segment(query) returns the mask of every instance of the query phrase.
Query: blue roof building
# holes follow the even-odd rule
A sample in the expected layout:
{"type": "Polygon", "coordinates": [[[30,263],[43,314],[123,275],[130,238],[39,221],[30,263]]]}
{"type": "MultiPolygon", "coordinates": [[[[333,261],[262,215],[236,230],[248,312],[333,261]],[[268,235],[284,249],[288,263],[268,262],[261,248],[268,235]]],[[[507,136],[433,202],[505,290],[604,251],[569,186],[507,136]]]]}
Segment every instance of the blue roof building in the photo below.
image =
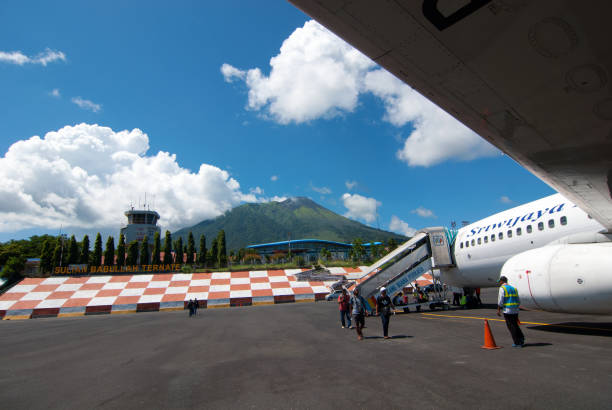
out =
{"type": "MultiPolygon", "coordinates": [[[[349,254],[353,246],[352,244],[318,239],[300,239],[247,246],[247,249],[254,249],[260,256],[270,258],[276,255],[286,254],[290,251],[292,255],[298,256],[302,256],[306,262],[313,262],[317,261],[322,249],[325,249],[331,253],[331,258],[338,260],[345,260],[349,258],[349,254]]],[[[366,254],[369,254],[371,243],[364,243],[366,254]]],[[[382,242],[374,242],[373,245],[378,245],[382,242]]]]}

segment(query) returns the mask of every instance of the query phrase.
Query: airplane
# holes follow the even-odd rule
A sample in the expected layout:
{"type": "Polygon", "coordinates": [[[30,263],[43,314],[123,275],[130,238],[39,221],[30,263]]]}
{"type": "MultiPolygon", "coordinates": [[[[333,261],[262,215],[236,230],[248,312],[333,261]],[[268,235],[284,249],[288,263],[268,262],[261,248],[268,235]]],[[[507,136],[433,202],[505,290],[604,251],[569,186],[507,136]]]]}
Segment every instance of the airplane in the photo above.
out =
{"type": "Polygon", "coordinates": [[[453,252],[456,267],[442,270],[444,281],[452,285],[475,288],[495,286],[500,275],[506,276],[511,284],[517,288],[523,308],[562,312],[608,314],[612,312],[612,235],[606,232],[602,225],[560,194],[556,194],[493,215],[459,229],[455,240],[453,252]]]}
{"type": "Polygon", "coordinates": [[[612,3],[605,1],[583,2],[552,0],[413,0],[378,1],[364,0],[288,0],[293,4],[501,150],[556,190],[558,194],[496,214],[460,229],[452,248],[455,266],[442,270],[445,281],[454,285],[477,287],[494,286],[501,274],[518,288],[523,306],[552,312],[612,314],[612,103],[612,54],[609,43],[612,33],[608,18],[612,11],[612,3]]]}

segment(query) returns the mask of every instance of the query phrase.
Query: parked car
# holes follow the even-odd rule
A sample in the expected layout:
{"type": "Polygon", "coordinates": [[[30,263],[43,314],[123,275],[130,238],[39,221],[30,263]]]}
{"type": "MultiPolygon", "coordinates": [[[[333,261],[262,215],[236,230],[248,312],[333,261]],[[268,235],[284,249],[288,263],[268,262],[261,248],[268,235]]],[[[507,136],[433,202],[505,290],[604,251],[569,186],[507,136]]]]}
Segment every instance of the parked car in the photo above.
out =
{"type": "Polygon", "coordinates": [[[342,293],[342,291],[340,288],[339,290],[335,290],[327,295],[325,299],[328,301],[337,301],[339,297],[342,293]]]}

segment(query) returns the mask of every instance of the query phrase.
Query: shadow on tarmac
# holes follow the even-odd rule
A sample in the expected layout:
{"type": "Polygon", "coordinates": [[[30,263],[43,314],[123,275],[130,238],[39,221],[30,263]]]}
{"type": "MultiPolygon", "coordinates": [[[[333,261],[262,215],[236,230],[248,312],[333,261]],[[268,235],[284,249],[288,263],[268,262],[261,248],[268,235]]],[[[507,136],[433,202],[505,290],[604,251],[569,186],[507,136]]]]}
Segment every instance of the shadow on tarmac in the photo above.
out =
{"type": "Polygon", "coordinates": [[[525,347],[536,347],[551,346],[554,344],[550,343],[545,343],[539,342],[541,343],[526,343],[522,346],[525,347]]]}
{"type": "MultiPolygon", "coordinates": [[[[412,338],[415,336],[403,335],[393,335],[395,336],[390,336],[390,339],[401,339],[408,338],[412,338]]],[[[364,339],[383,339],[383,336],[364,336],[364,339]]]]}
{"type": "Polygon", "coordinates": [[[612,323],[605,323],[597,322],[599,323],[579,322],[563,322],[565,323],[560,323],[541,326],[528,326],[529,329],[545,331],[550,332],[570,334],[590,336],[599,336],[612,337],[612,323]]]}

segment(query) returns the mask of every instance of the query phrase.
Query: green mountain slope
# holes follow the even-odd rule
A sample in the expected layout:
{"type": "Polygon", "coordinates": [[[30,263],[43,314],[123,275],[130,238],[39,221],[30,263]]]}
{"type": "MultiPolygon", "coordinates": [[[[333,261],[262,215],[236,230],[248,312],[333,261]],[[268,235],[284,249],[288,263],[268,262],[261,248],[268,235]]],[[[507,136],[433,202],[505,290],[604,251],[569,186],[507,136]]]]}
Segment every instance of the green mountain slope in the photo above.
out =
{"type": "Polygon", "coordinates": [[[221,229],[225,230],[228,250],[241,248],[249,245],[281,241],[292,239],[320,239],[343,242],[351,242],[356,238],[360,238],[366,242],[375,241],[387,241],[393,237],[400,243],[408,239],[401,235],[373,228],[339,215],[319,205],[310,199],[302,197],[288,199],[282,202],[256,203],[245,204],[237,207],[214,219],[203,221],[191,227],[184,228],[172,234],[174,240],[182,236],[184,244],[190,230],[193,234],[197,246],[201,233],[207,237],[207,247],[210,247],[210,242],[221,229]]]}

